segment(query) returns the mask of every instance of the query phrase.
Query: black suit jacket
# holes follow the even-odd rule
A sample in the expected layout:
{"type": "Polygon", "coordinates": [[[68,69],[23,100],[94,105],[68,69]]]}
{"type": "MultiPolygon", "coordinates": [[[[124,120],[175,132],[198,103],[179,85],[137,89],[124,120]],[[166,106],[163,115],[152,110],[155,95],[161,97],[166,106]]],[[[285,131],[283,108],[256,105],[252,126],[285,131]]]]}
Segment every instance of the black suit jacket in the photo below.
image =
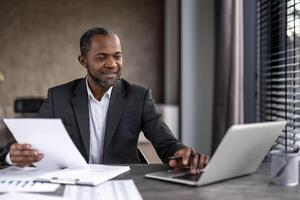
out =
{"type": "MultiPolygon", "coordinates": [[[[161,119],[154,101],[152,98],[150,90],[137,85],[131,84],[121,78],[117,81],[112,90],[109,106],[107,114],[103,156],[103,163],[139,163],[140,161],[138,157],[137,144],[140,131],[144,133],[146,138],[150,140],[162,161],[167,162],[167,157],[171,156],[179,149],[184,147],[172,134],[169,128],[161,119]]],[[[89,158],[90,138],[88,99],[86,85],[86,80],[83,78],[49,89],[47,98],[42,105],[38,113],[38,117],[49,118],[61,118],[71,138],[87,162],[89,158]]]]}

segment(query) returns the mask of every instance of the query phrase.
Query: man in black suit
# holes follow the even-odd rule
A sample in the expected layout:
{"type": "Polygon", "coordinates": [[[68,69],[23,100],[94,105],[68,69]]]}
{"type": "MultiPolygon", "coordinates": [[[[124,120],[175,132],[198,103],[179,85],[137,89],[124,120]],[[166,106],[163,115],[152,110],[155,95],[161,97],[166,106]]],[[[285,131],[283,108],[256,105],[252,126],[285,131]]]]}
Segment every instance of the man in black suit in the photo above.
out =
{"type": "MultiPolygon", "coordinates": [[[[125,80],[120,78],[123,66],[121,46],[118,36],[110,30],[105,28],[93,28],[84,33],[80,40],[80,46],[81,54],[78,58],[81,65],[87,69],[87,77],[75,80],[65,84],[49,89],[47,98],[41,107],[38,113],[38,117],[53,118],[61,118],[72,140],[88,163],[102,163],[106,164],[115,163],[139,163],[137,144],[140,131],[143,131],[147,139],[151,141],[159,156],[164,163],[168,163],[170,167],[180,168],[181,167],[190,167],[191,173],[196,174],[208,163],[208,156],[193,152],[191,148],[185,146],[174,137],[165,123],[160,119],[160,115],[152,98],[150,90],[137,85],[131,84],[125,80]],[[179,158],[169,159],[173,156],[181,157],[179,158]]],[[[29,165],[42,159],[43,155],[36,149],[32,149],[30,144],[19,144],[15,143],[10,146],[10,151],[6,158],[7,162],[23,167],[29,165]]]]}

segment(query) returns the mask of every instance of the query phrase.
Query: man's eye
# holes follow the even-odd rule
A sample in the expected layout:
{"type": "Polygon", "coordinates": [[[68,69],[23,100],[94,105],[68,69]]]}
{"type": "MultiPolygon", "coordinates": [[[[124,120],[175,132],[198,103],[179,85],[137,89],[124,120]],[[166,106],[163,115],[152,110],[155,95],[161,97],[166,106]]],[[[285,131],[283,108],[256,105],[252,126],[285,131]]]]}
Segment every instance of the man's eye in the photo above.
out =
{"type": "Polygon", "coordinates": [[[105,59],[104,55],[103,57],[96,57],[97,60],[104,60],[105,59]]]}
{"type": "Polygon", "coordinates": [[[123,57],[120,55],[115,55],[114,58],[119,60],[120,59],[123,57]]]}

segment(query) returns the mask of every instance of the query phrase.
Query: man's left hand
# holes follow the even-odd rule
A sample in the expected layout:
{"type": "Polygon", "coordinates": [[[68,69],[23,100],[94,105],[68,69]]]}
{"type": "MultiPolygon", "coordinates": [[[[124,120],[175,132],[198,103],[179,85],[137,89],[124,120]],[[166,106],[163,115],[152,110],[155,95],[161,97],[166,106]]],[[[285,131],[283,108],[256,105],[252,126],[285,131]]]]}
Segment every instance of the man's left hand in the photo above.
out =
{"type": "Polygon", "coordinates": [[[192,148],[186,147],[184,147],[176,152],[173,157],[175,157],[173,159],[171,158],[168,163],[170,167],[177,169],[184,168],[189,168],[191,174],[200,174],[201,169],[203,169],[208,163],[209,157],[203,154],[193,152],[192,148]]]}

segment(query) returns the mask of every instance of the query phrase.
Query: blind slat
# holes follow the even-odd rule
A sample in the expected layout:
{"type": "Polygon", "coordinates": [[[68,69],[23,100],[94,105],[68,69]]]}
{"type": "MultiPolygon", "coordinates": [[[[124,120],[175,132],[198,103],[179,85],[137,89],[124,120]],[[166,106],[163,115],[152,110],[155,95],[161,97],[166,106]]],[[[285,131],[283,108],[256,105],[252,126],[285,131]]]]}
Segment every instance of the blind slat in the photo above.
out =
{"type": "Polygon", "coordinates": [[[300,1],[272,0],[257,0],[257,63],[258,67],[257,84],[257,101],[258,121],[269,121],[286,120],[287,124],[286,128],[277,140],[277,144],[274,145],[275,148],[293,151],[299,147],[300,143],[300,25],[299,21],[300,15],[300,1]]]}

